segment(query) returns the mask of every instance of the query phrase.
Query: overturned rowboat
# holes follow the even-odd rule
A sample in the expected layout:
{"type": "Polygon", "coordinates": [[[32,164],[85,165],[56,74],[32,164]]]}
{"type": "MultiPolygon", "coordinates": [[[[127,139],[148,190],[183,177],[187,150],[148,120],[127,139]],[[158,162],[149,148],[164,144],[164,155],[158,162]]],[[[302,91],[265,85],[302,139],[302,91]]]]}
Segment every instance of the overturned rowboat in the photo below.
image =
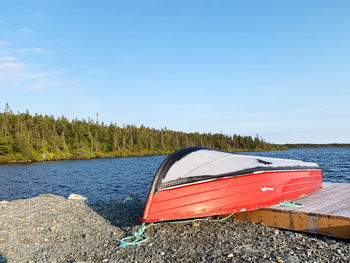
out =
{"type": "Polygon", "coordinates": [[[228,214],[262,208],[299,198],[321,189],[322,179],[322,173],[320,167],[315,163],[293,160],[242,155],[198,147],[192,147],[179,150],[168,156],[160,166],[154,178],[141,222],[148,222],[166,221],[228,214]]]}

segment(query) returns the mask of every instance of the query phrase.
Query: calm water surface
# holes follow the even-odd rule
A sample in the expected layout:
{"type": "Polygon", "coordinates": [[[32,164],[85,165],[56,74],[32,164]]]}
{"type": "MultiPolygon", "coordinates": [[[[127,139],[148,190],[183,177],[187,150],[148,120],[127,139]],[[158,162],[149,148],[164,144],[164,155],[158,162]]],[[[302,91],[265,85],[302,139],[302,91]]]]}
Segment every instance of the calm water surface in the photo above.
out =
{"type": "MultiPolygon", "coordinates": [[[[65,196],[66,198],[71,193],[77,193],[87,197],[90,202],[94,202],[105,203],[111,200],[120,200],[126,196],[131,195],[135,195],[146,199],[155,173],[166,156],[153,156],[151,157],[136,157],[105,159],[61,161],[46,162],[26,164],[18,164],[0,165],[0,200],[13,200],[32,197],[44,193],[51,193],[65,196]]],[[[322,169],[324,178],[323,180],[329,182],[339,182],[350,183],[350,148],[325,148],[321,149],[296,149],[285,151],[278,151],[251,153],[243,153],[246,154],[282,158],[295,159],[314,162],[318,163],[322,169]]]]}

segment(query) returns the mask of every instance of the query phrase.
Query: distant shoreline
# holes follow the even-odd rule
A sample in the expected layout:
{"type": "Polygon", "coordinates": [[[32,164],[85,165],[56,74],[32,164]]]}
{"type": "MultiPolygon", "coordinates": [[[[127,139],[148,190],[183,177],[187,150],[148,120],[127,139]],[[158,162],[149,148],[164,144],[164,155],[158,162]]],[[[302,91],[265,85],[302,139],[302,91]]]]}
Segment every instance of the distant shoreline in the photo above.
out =
{"type": "MultiPolygon", "coordinates": [[[[123,158],[134,157],[160,156],[164,155],[168,155],[174,152],[172,151],[165,153],[157,153],[133,154],[116,156],[110,155],[112,156],[105,155],[90,157],[87,156],[83,157],[64,158],[60,159],[55,159],[33,160],[16,160],[0,161],[0,165],[13,164],[24,164],[40,162],[58,161],[79,160],[105,159],[123,158]]],[[[233,153],[248,152],[260,152],[281,151],[285,151],[295,149],[323,149],[328,148],[332,149],[337,148],[350,148],[350,144],[326,144],[322,147],[319,143],[313,147],[308,144],[302,145],[304,144],[294,144],[301,147],[294,147],[292,146],[285,149],[270,149],[272,150],[260,149],[251,150],[237,149],[236,151],[232,151],[233,153]]],[[[288,146],[292,144],[282,144],[279,146],[288,146]]]]}
{"type": "MultiPolygon", "coordinates": [[[[175,151],[171,151],[167,153],[159,153],[133,154],[127,155],[113,156],[103,155],[105,156],[85,157],[80,157],[82,158],[77,157],[69,158],[55,159],[35,160],[18,160],[0,161],[0,165],[9,164],[21,164],[41,162],[57,161],[74,160],[81,160],[102,159],[109,159],[120,158],[137,157],[158,156],[168,155],[174,152],[175,151]]],[[[237,148],[237,151],[231,151],[234,152],[253,152],[274,151],[283,151],[288,149],[280,150],[275,149],[271,150],[262,149],[248,150],[238,150],[237,148]]]]}
{"type": "Polygon", "coordinates": [[[350,144],[344,143],[335,143],[319,144],[301,143],[296,143],[294,144],[280,144],[280,146],[284,146],[288,148],[289,149],[298,149],[315,148],[349,148],[350,146],[350,144]]]}

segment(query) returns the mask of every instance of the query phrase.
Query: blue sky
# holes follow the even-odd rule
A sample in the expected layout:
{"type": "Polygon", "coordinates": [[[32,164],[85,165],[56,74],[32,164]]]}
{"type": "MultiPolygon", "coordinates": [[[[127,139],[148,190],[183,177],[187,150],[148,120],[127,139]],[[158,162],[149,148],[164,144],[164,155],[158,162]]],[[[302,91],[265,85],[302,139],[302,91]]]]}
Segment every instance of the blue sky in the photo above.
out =
{"type": "Polygon", "coordinates": [[[268,141],[276,143],[308,142],[313,143],[350,142],[350,1],[115,1],[28,1],[0,0],[0,110],[8,102],[14,111],[37,113],[81,119],[95,118],[98,111],[100,121],[107,123],[132,124],[190,132],[221,132],[225,134],[260,135],[268,141]]]}

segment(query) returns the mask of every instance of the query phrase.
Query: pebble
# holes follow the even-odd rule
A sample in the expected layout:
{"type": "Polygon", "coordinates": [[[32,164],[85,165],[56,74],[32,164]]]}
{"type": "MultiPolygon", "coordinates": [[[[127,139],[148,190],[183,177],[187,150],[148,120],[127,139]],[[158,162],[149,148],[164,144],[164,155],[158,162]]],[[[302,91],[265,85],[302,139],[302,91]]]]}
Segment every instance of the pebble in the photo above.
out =
{"type": "Polygon", "coordinates": [[[7,261],[7,259],[3,256],[0,254],[0,263],[6,263],[7,261]]]}
{"type": "Polygon", "coordinates": [[[285,258],[284,259],[284,263],[300,263],[300,261],[298,257],[296,256],[289,256],[285,258]]]}
{"type": "Polygon", "coordinates": [[[62,197],[48,194],[32,198],[12,201],[0,207],[0,263],[13,262],[119,262],[223,262],[231,261],[238,262],[278,262],[289,263],[312,262],[350,262],[350,245],[348,241],[334,239],[329,237],[316,236],[276,229],[268,227],[262,224],[255,224],[234,220],[228,220],[216,222],[210,220],[179,224],[170,224],[166,223],[155,225],[146,229],[144,235],[150,237],[148,241],[137,245],[120,248],[118,239],[131,235],[138,230],[141,224],[139,219],[143,211],[143,205],[131,205],[127,203],[90,204],[85,202],[73,202],[62,197]]]}

